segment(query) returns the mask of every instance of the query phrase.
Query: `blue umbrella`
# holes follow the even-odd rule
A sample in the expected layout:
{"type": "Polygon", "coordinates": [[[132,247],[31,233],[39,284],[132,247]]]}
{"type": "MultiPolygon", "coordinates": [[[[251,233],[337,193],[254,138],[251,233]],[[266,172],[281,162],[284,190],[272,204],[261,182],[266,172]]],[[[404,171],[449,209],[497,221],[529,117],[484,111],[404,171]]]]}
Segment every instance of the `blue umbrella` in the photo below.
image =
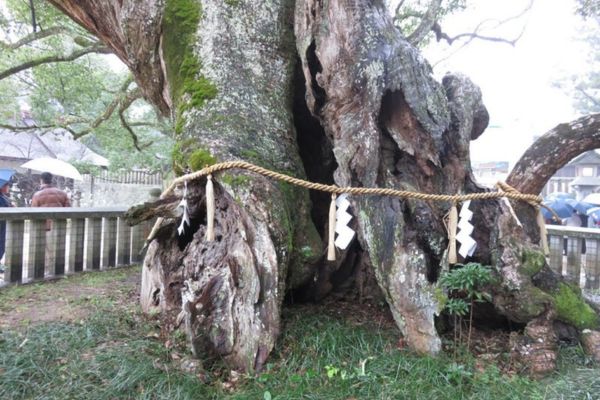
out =
{"type": "Polygon", "coordinates": [[[11,169],[0,169],[0,187],[2,187],[11,180],[12,177],[15,173],[15,171],[11,169]]]}
{"type": "MultiPolygon", "coordinates": [[[[561,218],[567,218],[573,215],[574,208],[564,200],[557,199],[557,200],[543,202],[543,204],[550,208],[561,218]]],[[[554,216],[550,211],[543,207],[541,209],[545,219],[550,219],[554,216]]]]}
{"type": "Polygon", "coordinates": [[[587,210],[586,214],[594,220],[596,221],[600,221],[600,207],[595,207],[587,210]]]}
{"type": "Polygon", "coordinates": [[[546,198],[547,201],[563,200],[568,199],[573,199],[575,198],[575,194],[573,193],[559,192],[554,192],[547,195],[546,198]]]}
{"type": "Polygon", "coordinates": [[[597,207],[597,205],[591,204],[583,201],[579,201],[574,199],[566,199],[565,201],[572,207],[577,211],[582,214],[585,214],[588,210],[592,208],[597,207]]]}

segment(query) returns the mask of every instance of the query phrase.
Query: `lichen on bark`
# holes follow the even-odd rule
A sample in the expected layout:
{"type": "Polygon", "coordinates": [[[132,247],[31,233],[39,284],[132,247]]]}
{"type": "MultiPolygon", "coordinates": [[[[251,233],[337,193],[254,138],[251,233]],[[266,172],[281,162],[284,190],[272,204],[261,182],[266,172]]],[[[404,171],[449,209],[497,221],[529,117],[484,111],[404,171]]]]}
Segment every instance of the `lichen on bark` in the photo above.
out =
{"type": "MultiPolygon", "coordinates": [[[[167,219],[151,246],[144,268],[163,268],[161,290],[168,292],[160,297],[180,305],[182,321],[195,354],[204,358],[222,357],[233,367],[251,371],[262,366],[274,345],[280,329],[280,309],[287,283],[301,284],[312,276],[305,254],[321,254],[321,243],[309,215],[310,207],[306,190],[242,171],[230,170],[220,185],[220,174],[214,175],[216,207],[215,242],[205,242],[204,180],[187,183],[191,222],[190,230],[181,237],[174,235],[176,221],[167,219]],[[170,286],[163,281],[178,278],[170,286]],[[181,300],[173,302],[177,292],[181,300]],[[293,264],[293,274],[287,274],[293,264]]],[[[251,162],[300,177],[304,174],[296,143],[292,115],[292,76],[295,57],[289,42],[293,40],[292,27],[288,23],[292,10],[288,1],[226,3],[220,0],[170,0],[166,7],[165,29],[163,41],[168,75],[173,78],[172,92],[176,106],[177,143],[174,150],[174,161],[180,172],[186,169],[197,169],[210,162],[252,158],[251,162]]]]}

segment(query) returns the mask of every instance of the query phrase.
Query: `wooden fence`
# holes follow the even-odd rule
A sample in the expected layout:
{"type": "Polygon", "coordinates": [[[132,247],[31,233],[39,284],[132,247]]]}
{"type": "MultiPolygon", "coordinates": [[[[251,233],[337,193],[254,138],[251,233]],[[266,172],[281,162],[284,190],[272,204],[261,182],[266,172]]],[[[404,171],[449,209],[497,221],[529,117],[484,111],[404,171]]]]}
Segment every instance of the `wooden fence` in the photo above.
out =
{"type": "Polygon", "coordinates": [[[549,265],[555,272],[560,273],[567,279],[577,284],[586,289],[600,289],[600,229],[590,228],[581,228],[547,225],[548,235],[548,240],[550,248],[549,265]],[[566,241],[566,253],[565,250],[565,239],[566,241]]]}
{"type": "Polygon", "coordinates": [[[82,174],[85,183],[94,182],[94,181],[124,184],[134,184],[143,185],[162,186],[163,180],[161,172],[150,173],[145,171],[123,171],[111,172],[103,170],[96,174],[82,174]]]}
{"type": "MultiPolygon", "coordinates": [[[[125,222],[123,217],[127,207],[102,207],[100,208],[0,208],[0,221],[5,220],[7,225],[4,283],[20,283],[49,278],[82,271],[99,270],[142,262],[140,251],[151,227],[152,221],[130,228],[125,222]],[[52,229],[47,231],[47,221],[51,221],[52,229]]],[[[569,280],[587,289],[600,289],[600,229],[567,227],[547,225],[550,249],[549,264],[554,271],[563,275],[569,280]],[[566,251],[563,255],[565,238],[567,242],[566,251]]]]}
{"type": "Polygon", "coordinates": [[[128,207],[77,208],[20,208],[0,208],[0,221],[7,221],[4,284],[19,283],[41,280],[83,271],[105,269],[142,262],[140,251],[151,226],[151,222],[132,227],[128,226],[123,217],[128,207]]]}

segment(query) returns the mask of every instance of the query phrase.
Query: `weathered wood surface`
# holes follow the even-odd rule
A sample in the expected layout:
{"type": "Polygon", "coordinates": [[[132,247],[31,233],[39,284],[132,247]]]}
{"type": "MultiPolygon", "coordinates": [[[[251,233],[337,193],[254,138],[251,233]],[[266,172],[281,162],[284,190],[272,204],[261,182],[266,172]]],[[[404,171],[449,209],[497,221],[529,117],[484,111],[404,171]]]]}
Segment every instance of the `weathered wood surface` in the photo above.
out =
{"type": "Polygon", "coordinates": [[[574,158],[583,153],[600,147],[600,114],[592,114],[567,123],[560,124],[543,135],[530,146],[517,163],[508,176],[507,183],[523,193],[531,193],[536,194],[541,192],[544,186],[556,172],[574,158]]]}
{"type": "MultiPolygon", "coordinates": [[[[447,75],[441,84],[433,79],[429,64],[395,29],[383,2],[297,0],[273,0],[261,2],[186,1],[187,12],[171,13],[176,2],[113,0],[103,2],[51,0],[74,19],[104,40],[129,66],[148,99],[174,116],[178,145],[174,153],[178,172],[193,166],[191,160],[245,160],[303,178],[305,169],[316,180],[356,186],[383,186],[433,193],[468,193],[482,191],[472,180],[468,142],[483,133],[489,119],[477,86],[461,74],[447,75]],[[182,59],[197,66],[190,81],[182,83],[182,59]],[[299,74],[293,75],[297,56],[300,60],[299,74]],[[197,14],[198,20],[173,21],[197,14]]],[[[244,173],[229,173],[217,179],[216,242],[205,242],[204,180],[189,184],[189,200],[192,225],[183,237],[176,236],[177,219],[168,212],[155,239],[150,243],[144,264],[143,307],[159,307],[175,326],[175,316],[179,314],[196,355],[223,358],[231,367],[250,370],[262,367],[280,330],[280,305],[287,289],[314,289],[318,299],[331,291],[334,276],[356,277],[360,270],[366,283],[374,276],[411,348],[427,353],[438,353],[441,343],[433,322],[439,306],[435,293],[435,280],[445,268],[446,233],[442,221],[450,205],[376,197],[351,199],[359,239],[333,263],[324,263],[319,233],[326,230],[323,214],[328,200],[313,194],[314,206],[311,213],[306,192],[244,173]]],[[[555,317],[551,294],[561,283],[538,252],[535,225],[524,216],[525,233],[501,201],[473,202],[478,248],[471,260],[494,266],[500,280],[493,293],[495,311],[512,321],[527,324],[525,333],[540,344],[531,357],[549,356],[539,370],[552,368],[555,343],[551,327],[555,317]]],[[[528,191],[536,185],[517,171],[510,182],[518,189],[528,191]]],[[[526,206],[516,212],[534,215],[526,206]]],[[[587,127],[572,126],[571,131],[583,131],[587,127]]],[[[531,157],[523,164],[543,162],[531,157]]],[[[596,124],[594,117],[584,124],[596,124]]]]}

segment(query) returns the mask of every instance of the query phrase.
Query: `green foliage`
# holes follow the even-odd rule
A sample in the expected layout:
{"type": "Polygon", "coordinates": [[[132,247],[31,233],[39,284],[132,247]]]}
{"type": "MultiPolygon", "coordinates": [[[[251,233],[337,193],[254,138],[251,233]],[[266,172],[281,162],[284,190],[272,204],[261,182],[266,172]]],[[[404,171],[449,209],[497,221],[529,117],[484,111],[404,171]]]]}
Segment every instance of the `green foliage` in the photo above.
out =
{"type": "Polygon", "coordinates": [[[462,299],[452,298],[446,302],[445,309],[448,313],[452,315],[456,315],[462,317],[466,316],[469,311],[469,304],[462,299]]]}
{"type": "Polygon", "coordinates": [[[469,349],[472,329],[473,303],[476,302],[491,301],[491,295],[482,289],[494,281],[490,268],[477,263],[467,263],[466,265],[456,264],[455,269],[446,272],[440,277],[439,282],[440,286],[449,291],[450,297],[445,305],[445,309],[449,314],[459,318],[459,324],[461,328],[460,333],[457,338],[456,331],[456,322],[454,327],[455,331],[455,345],[458,345],[458,341],[462,341],[462,318],[468,314],[469,316],[467,344],[467,349],[469,349]]]}
{"type": "Polygon", "coordinates": [[[182,149],[182,143],[177,142],[173,146],[172,153],[171,151],[172,168],[176,175],[183,175],[185,171],[186,167],[185,156],[182,149]]]}
{"type": "Polygon", "coordinates": [[[171,153],[171,157],[173,164],[173,169],[177,175],[182,175],[189,169],[195,171],[214,164],[218,161],[207,149],[201,148],[197,148],[197,141],[194,139],[187,139],[180,142],[175,143],[171,153]]]}
{"type": "Polygon", "coordinates": [[[208,150],[204,149],[198,149],[190,154],[189,158],[188,163],[192,171],[197,171],[208,166],[215,164],[217,160],[208,150]]]}
{"type": "Polygon", "coordinates": [[[469,299],[480,301],[490,300],[490,295],[480,290],[483,287],[493,282],[493,277],[491,273],[491,269],[478,263],[467,263],[466,265],[456,264],[457,268],[445,273],[441,276],[439,281],[441,286],[448,290],[463,294],[469,299]]]}
{"type": "MultiPolygon", "coordinates": [[[[404,1],[398,12],[394,17],[394,23],[407,38],[420,24],[431,2],[430,0],[410,0],[408,1],[404,1]]],[[[440,20],[447,16],[465,9],[467,6],[467,0],[443,0],[440,8],[436,16],[436,20],[440,20]]],[[[425,46],[433,35],[432,31],[426,40],[419,44],[419,46],[425,46]]]]}
{"type": "MultiPolygon", "coordinates": [[[[143,149],[139,151],[135,148],[132,138],[122,125],[118,115],[118,105],[114,107],[112,113],[106,112],[127,92],[135,89],[135,84],[128,84],[131,79],[125,67],[115,56],[92,53],[70,62],[46,63],[0,80],[0,122],[10,125],[20,125],[21,107],[29,108],[37,125],[56,127],[66,127],[75,133],[90,132],[80,140],[89,147],[109,160],[111,169],[139,167],[154,171],[163,170],[169,165],[169,154],[164,151],[171,146],[170,127],[162,121],[152,106],[142,99],[135,100],[123,114],[133,128],[143,149]]],[[[98,42],[94,37],[47,2],[34,0],[38,29],[62,29],[58,33],[13,49],[0,47],[0,71],[43,57],[71,54],[98,42]]],[[[11,34],[2,40],[14,43],[31,33],[31,12],[27,1],[10,0],[5,8],[0,8],[0,28],[11,34]]]]}
{"type": "MultiPolygon", "coordinates": [[[[118,107],[113,107],[113,113],[107,111],[128,91],[135,90],[135,84],[128,84],[131,80],[126,68],[115,56],[92,53],[70,62],[46,63],[0,80],[0,122],[10,125],[20,125],[21,107],[30,108],[32,117],[38,125],[67,128],[75,133],[90,132],[80,140],[93,150],[109,159],[111,169],[139,167],[154,170],[162,170],[169,165],[169,155],[164,151],[171,146],[169,137],[171,128],[164,123],[152,106],[142,99],[136,100],[123,114],[133,128],[143,149],[137,150],[129,133],[122,125],[118,113],[118,107]]],[[[34,0],[38,30],[56,29],[60,27],[60,32],[13,49],[0,47],[0,70],[4,70],[41,58],[62,55],[67,55],[99,42],[94,37],[47,2],[39,0],[34,0]]],[[[11,34],[2,40],[14,43],[31,33],[31,13],[28,1],[9,0],[6,8],[0,8],[0,29],[11,34]]]]}
{"type": "Polygon", "coordinates": [[[600,322],[598,315],[596,313],[582,298],[579,288],[574,288],[564,283],[561,283],[556,294],[554,296],[558,319],[568,323],[580,329],[588,328],[593,329],[597,328],[600,322]]]}

